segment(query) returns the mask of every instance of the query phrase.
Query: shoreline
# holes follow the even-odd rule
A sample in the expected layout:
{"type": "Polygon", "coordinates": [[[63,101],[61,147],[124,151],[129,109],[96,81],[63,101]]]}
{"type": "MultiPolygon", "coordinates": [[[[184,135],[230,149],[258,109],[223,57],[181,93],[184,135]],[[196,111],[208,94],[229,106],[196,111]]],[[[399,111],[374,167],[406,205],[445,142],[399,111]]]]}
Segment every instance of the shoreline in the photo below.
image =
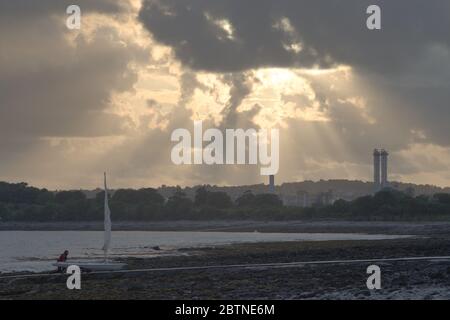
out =
{"type": "MultiPolygon", "coordinates": [[[[418,257],[450,256],[450,223],[428,223],[313,221],[257,222],[243,225],[242,221],[210,222],[200,221],[178,222],[150,223],[127,222],[128,227],[162,228],[169,227],[174,231],[211,231],[253,231],[256,224],[260,232],[344,232],[390,234],[409,234],[415,237],[386,240],[340,240],[243,243],[192,248],[186,247],[175,249],[181,255],[149,257],[123,257],[116,260],[127,263],[127,269],[136,271],[125,273],[103,274],[82,273],[82,290],[67,290],[66,285],[67,275],[43,277],[38,274],[30,278],[10,278],[0,279],[0,299],[137,299],[183,299],[187,300],[208,299],[357,299],[450,299],[450,259],[436,260],[400,260],[392,261],[379,259],[418,257]],[[367,267],[373,264],[380,266],[382,277],[382,290],[367,290],[367,267]],[[300,264],[307,261],[336,261],[329,264],[300,264]],[[274,267],[266,265],[298,262],[295,266],[279,265],[274,267]],[[215,265],[229,266],[225,268],[203,268],[215,265]],[[360,259],[365,260],[350,263],[341,261],[360,259]]],[[[31,273],[18,272],[1,275],[22,275],[31,273]]],[[[120,221],[115,226],[125,227],[120,221]]]]}
{"type": "MultiPolygon", "coordinates": [[[[216,231],[225,232],[255,232],[308,233],[342,233],[395,234],[412,234],[416,235],[431,234],[443,234],[450,233],[450,222],[438,222],[434,221],[420,222],[364,221],[345,221],[327,220],[305,221],[301,220],[287,221],[255,221],[249,220],[245,221],[239,220],[198,221],[184,220],[179,220],[177,221],[143,222],[139,221],[118,221],[113,223],[112,231],[204,231],[212,232],[216,231]]],[[[103,221],[89,221],[71,222],[0,222],[0,231],[104,231],[103,221]]]]}
{"type": "MultiPolygon", "coordinates": [[[[202,231],[115,231],[114,245],[111,249],[109,257],[116,260],[132,258],[153,258],[171,255],[182,255],[192,251],[239,244],[290,243],[309,242],[344,241],[372,241],[393,240],[418,237],[414,235],[348,233],[285,233],[202,231]]],[[[103,251],[97,246],[103,236],[103,231],[4,231],[0,233],[2,241],[7,249],[3,250],[4,256],[0,256],[0,271],[4,273],[10,273],[26,271],[31,272],[44,272],[55,269],[48,264],[58,257],[62,249],[69,249],[71,254],[68,262],[75,264],[79,261],[98,261],[103,258],[103,251]],[[7,250],[14,247],[19,239],[26,239],[24,243],[29,243],[26,250],[7,250]],[[68,244],[63,247],[51,245],[55,239],[63,239],[68,244]]]]}
{"type": "Polygon", "coordinates": [[[128,269],[163,269],[150,272],[143,271],[128,273],[106,274],[82,274],[82,290],[68,290],[65,286],[66,276],[44,277],[34,277],[30,279],[0,279],[0,299],[182,299],[399,299],[450,299],[450,269],[448,260],[392,261],[381,261],[376,263],[382,270],[382,290],[371,291],[366,288],[367,275],[366,269],[372,262],[322,264],[272,267],[263,266],[195,269],[200,266],[254,264],[289,263],[301,261],[322,261],[354,259],[374,259],[404,257],[436,256],[447,255],[450,250],[450,237],[435,237],[433,238],[361,241],[292,242],[240,244],[194,249],[184,249],[185,256],[180,256],[149,258],[128,258],[121,261],[128,263],[128,269]],[[180,267],[188,269],[165,270],[180,267]]]}

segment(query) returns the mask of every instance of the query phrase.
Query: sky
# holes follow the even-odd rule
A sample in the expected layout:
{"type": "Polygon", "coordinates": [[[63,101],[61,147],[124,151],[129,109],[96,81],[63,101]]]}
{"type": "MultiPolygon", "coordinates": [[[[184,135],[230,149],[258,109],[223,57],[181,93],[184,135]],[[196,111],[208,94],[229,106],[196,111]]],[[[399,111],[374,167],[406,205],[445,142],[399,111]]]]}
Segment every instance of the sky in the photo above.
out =
{"type": "Polygon", "coordinates": [[[172,148],[171,133],[180,127],[193,131],[193,121],[202,120],[205,128],[279,129],[280,139],[280,167],[275,183],[309,180],[330,179],[372,180],[372,152],[375,147],[389,150],[389,180],[450,187],[450,2],[441,0],[399,0],[395,1],[337,0],[182,0],[6,0],[0,2],[0,181],[21,182],[50,189],[87,188],[101,187],[103,172],[107,171],[112,188],[202,184],[235,185],[268,182],[256,165],[174,165],[170,157],[172,148]],[[376,3],[381,9],[381,30],[370,30],[366,27],[367,7],[376,3]],[[66,7],[76,3],[82,10],[80,30],[68,30],[66,7]]]}

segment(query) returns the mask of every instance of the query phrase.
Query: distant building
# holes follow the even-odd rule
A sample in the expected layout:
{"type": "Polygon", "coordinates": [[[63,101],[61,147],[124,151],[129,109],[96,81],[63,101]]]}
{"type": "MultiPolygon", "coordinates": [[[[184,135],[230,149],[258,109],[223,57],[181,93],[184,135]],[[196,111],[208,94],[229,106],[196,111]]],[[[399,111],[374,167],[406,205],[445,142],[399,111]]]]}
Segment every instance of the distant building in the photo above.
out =
{"type": "Polygon", "coordinates": [[[328,190],[327,192],[322,192],[318,194],[314,203],[315,206],[327,206],[333,204],[334,201],[333,192],[332,190],[328,190]]]}
{"type": "Polygon", "coordinates": [[[296,194],[281,194],[280,196],[285,206],[306,207],[310,207],[311,205],[310,200],[309,193],[302,190],[298,190],[296,194]]]}

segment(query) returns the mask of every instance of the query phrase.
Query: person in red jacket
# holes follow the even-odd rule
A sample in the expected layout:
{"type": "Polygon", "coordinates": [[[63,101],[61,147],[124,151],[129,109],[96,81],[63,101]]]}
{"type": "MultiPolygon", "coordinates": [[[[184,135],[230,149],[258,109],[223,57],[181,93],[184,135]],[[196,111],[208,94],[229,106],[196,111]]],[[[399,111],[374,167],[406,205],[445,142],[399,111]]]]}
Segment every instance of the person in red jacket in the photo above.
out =
{"type": "MultiPolygon", "coordinates": [[[[65,250],[60,256],[57,260],[57,262],[66,262],[68,255],[69,255],[69,251],[67,250],[65,250]]],[[[64,268],[60,267],[58,267],[58,272],[63,272],[64,270],[64,268]]]]}

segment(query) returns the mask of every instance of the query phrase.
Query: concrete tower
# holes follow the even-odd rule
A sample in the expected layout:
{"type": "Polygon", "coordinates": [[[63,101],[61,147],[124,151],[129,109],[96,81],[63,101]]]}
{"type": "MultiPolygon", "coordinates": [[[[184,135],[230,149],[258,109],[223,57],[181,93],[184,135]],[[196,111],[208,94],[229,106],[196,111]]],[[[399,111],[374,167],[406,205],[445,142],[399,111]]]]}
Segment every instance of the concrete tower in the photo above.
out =
{"type": "Polygon", "coordinates": [[[274,175],[270,175],[269,178],[269,193],[275,193],[275,186],[274,179],[274,175]]]}
{"type": "Polygon", "coordinates": [[[380,158],[381,154],[379,150],[378,149],[374,149],[373,154],[373,163],[374,183],[374,191],[376,192],[380,190],[381,189],[381,185],[380,166],[380,158]]]}
{"type": "Polygon", "coordinates": [[[388,186],[388,180],[387,176],[388,176],[387,172],[388,166],[388,153],[386,150],[382,149],[380,152],[381,164],[381,187],[383,188],[388,186]]]}

